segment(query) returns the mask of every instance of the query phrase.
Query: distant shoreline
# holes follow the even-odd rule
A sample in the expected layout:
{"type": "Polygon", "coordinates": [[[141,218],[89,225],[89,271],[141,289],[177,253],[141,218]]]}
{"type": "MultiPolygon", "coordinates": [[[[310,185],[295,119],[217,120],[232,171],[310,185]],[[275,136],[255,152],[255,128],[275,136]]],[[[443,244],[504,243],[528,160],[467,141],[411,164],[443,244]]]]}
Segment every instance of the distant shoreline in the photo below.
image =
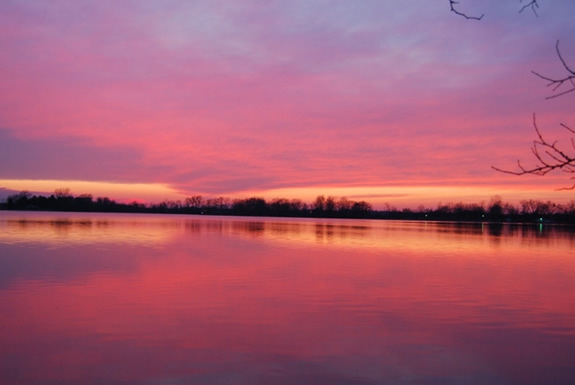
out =
{"type": "Polygon", "coordinates": [[[400,210],[391,207],[387,210],[374,210],[370,203],[363,201],[358,202],[343,198],[318,196],[313,203],[308,204],[296,199],[275,199],[269,202],[259,197],[232,200],[228,198],[205,199],[200,196],[193,196],[183,201],[165,201],[158,204],[146,204],[135,202],[129,204],[116,202],[108,198],[94,198],[90,195],[73,196],[66,191],[60,191],[48,197],[23,192],[9,196],[5,202],[0,202],[0,210],[12,211],[116,213],[181,214],[228,216],[249,216],[288,218],[323,218],[393,220],[439,221],[487,223],[515,223],[520,224],[551,223],[575,225],[575,201],[566,205],[534,200],[522,201],[520,207],[516,207],[496,197],[486,206],[482,204],[468,204],[460,203],[439,205],[434,209],[421,208],[417,210],[404,209],[400,210]]]}

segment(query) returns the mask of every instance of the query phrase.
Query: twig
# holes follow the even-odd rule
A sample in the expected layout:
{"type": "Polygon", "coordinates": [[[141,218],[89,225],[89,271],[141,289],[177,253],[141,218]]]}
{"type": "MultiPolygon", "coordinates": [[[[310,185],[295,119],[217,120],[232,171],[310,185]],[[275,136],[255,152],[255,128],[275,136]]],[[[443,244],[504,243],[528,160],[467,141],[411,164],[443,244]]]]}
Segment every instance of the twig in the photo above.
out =
{"type": "MultiPolygon", "coordinates": [[[[524,175],[529,174],[543,176],[554,170],[559,170],[571,174],[575,174],[575,155],[568,154],[567,152],[559,148],[556,141],[552,142],[547,141],[543,136],[536,122],[536,115],[533,113],[533,125],[536,132],[537,139],[533,141],[533,145],[531,151],[537,161],[536,165],[531,168],[524,167],[518,159],[517,163],[518,171],[508,170],[492,166],[493,169],[499,172],[515,175],[524,175]]],[[[575,131],[561,122],[561,126],[570,132],[575,134],[575,131]]],[[[560,190],[570,190],[575,189],[575,183],[573,186],[561,188],[560,190]]],[[[575,150],[575,141],[571,138],[571,144],[575,150]]],[[[570,178],[575,180],[575,177],[570,178]]]]}
{"type": "MultiPolygon", "coordinates": [[[[530,7],[535,15],[538,17],[538,15],[536,9],[540,8],[539,7],[537,0],[531,0],[531,1],[523,6],[519,12],[520,13],[522,13],[525,9],[530,7]]],[[[521,3],[523,3],[523,0],[520,0],[521,3]]]]}
{"type": "Polygon", "coordinates": [[[458,11],[455,7],[455,5],[459,4],[459,1],[451,0],[449,0],[450,4],[451,11],[458,15],[470,20],[480,20],[483,18],[484,14],[478,17],[476,16],[470,16],[462,12],[458,11]]]}
{"type": "Polygon", "coordinates": [[[552,78],[541,74],[535,71],[532,71],[533,74],[544,80],[548,82],[547,86],[552,87],[552,91],[555,92],[565,84],[569,85],[569,83],[572,87],[568,89],[547,97],[546,99],[550,99],[558,97],[575,91],[575,70],[571,68],[563,57],[560,50],[559,45],[560,41],[558,40],[556,44],[556,50],[558,57],[567,73],[566,77],[560,78],[552,78]]]}

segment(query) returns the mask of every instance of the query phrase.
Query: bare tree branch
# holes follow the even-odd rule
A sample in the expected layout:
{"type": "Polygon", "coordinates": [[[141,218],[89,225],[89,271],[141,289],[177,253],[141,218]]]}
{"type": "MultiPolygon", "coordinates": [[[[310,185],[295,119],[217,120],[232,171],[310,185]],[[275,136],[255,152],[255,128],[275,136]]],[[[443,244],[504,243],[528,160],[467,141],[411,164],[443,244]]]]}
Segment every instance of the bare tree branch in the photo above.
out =
{"type": "MultiPolygon", "coordinates": [[[[566,129],[574,134],[575,134],[575,130],[572,129],[563,123],[559,124],[566,129]]],[[[575,149],[575,144],[574,147],[575,149]]]]}
{"type": "MultiPolygon", "coordinates": [[[[493,166],[491,167],[499,172],[516,175],[523,175],[527,174],[543,176],[555,170],[560,170],[566,173],[575,174],[575,137],[570,138],[573,154],[571,154],[559,148],[557,141],[550,142],[544,138],[539,129],[536,122],[536,117],[533,113],[533,125],[536,132],[537,138],[533,143],[531,151],[536,160],[536,165],[529,168],[524,167],[518,159],[517,166],[518,170],[515,171],[503,169],[493,166]]],[[[545,99],[552,99],[575,91],[575,70],[569,66],[561,53],[558,40],[556,44],[556,51],[560,61],[567,73],[564,77],[558,78],[553,78],[546,76],[534,71],[531,73],[548,82],[547,86],[552,88],[552,92],[561,91],[545,99]]],[[[458,15],[467,19],[480,20],[483,18],[484,14],[480,16],[471,16],[457,10],[456,7],[460,2],[455,0],[449,0],[451,11],[458,15]]],[[[526,0],[525,4],[520,0],[523,5],[519,12],[522,13],[525,9],[530,8],[537,17],[537,10],[539,7],[538,0],[526,0]]],[[[560,125],[574,135],[575,130],[562,123],[560,125]]],[[[575,182],[572,186],[559,189],[560,190],[571,190],[575,189],[575,182]]],[[[575,176],[571,177],[575,181],[575,176]]]]}
{"type": "MultiPolygon", "coordinates": [[[[458,11],[456,7],[459,3],[459,1],[453,0],[449,0],[450,4],[450,8],[452,12],[467,19],[474,20],[480,20],[484,17],[484,13],[480,16],[470,16],[463,12],[458,11]]],[[[520,9],[519,13],[522,13],[525,9],[530,8],[536,16],[538,16],[537,11],[539,7],[538,0],[530,0],[528,3],[524,4],[522,8],[520,9]]],[[[523,3],[523,0],[520,0],[520,3],[523,3]]]]}
{"type": "MultiPolygon", "coordinates": [[[[523,175],[527,174],[543,176],[554,170],[560,170],[566,173],[575,174],[575,141],[571,138],[571,143],[574,154],[570,154],[566,151],[558,147],[558,141],[550,142],[543,137],[536,122],[536,117],[533,113],[533,123],[537,138],[533,143],[531,150],[537,161],[535,166],[528,168],[524,167],[519,160],[517,161],[518,171],[506,170],[492,166],[496,171],[516,175],[523,175]]],[[[561,126],[570,132],[575,134],[575,131],[561,122],[561,126]]],[[[562,188],[559,190],[575,189],[575,183],[570,187],[562,188]]],[[[574,175],[571,179],[575,179],[574,175]]]]}
{"type": "Polygon", "coordinates": [[[566,94],[575,91],[575,70],[571,68],[563,57],[560,50],[559,45],[560,41],[558,40],[556,44],[556,49],[558,57],[567,73],[564,77],[560,78],[553,78],[546,76],[542,75],[536,71],[532,71],[533,74],[544,80],[548,82],[547,86],[552,88],[553,93],[558,90],[562,87],[564,88],[558,93],[548,97],[545,99],[550,99],[558,97],[566,94]],[[564,84],[569,88],[565,90],[564,84]]]}
{"type": "MultiPolygon", "coordinates": [[[[537,17],[538,15],[536,9],[540,8],[539,7],[537,0],[531,0],[531,1],[523,6],[519,12],[520,13],[521,13],[527,8],[531,8],[533,12],[537,17]]],[[[520,0],[521,3],[523,3],[523,0],[520,0]]]]}
{"type": "Polygon", "coordinates": [[[476,20],[480,20],[483,18],[484,14],[478,17],[476,16],[470,16],[462,12],[458,11],[455,7],[455,5],[459,4],[459,1],[451,0],[449,0],[450,4],[451,11],[458,15],[463,17],[467,19],[476,20]]]}

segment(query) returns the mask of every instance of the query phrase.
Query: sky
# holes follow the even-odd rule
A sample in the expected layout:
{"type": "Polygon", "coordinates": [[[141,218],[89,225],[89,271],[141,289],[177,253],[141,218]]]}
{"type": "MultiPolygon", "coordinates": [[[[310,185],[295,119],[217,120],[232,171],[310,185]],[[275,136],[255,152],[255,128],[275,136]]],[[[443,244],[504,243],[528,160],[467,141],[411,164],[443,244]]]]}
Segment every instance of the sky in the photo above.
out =
{"type": "Polygon", "coordinates": [[[46,193],[66,187],[74,194],[89,193],[122,201],[182,200],[192,195],[232,197],[299,198],[308,201],[321,194],[371,202],[377,208],[387,203],[400,208],[434,207],[440,202],[487,202],[495,194],[512,203],[525,199],[543,199],[560,203],[575,199],[575,190],[557,191],[574,183],[562,172],[543,177],[508,175],[493,170],[491,166],[514,170],[518,158],[527,166],[536,164],[529,150],[535,137],[533,114],[543,134],[568,150],[571,144],[560,123],[575,126],[574,93],[547,100],[554,92],[532,70],[555,78],[565,74],[554,48],[558,39],[564,58],[575,67],[575,3],[571,0],[541,1],[536,15],[517,0],[460,0],[457,9],[470,15],[486,14],[481,21],[468,20],[450,11],[448,0],[289,0],[164,0],[79,1],[63,0],[1,0],[0,5],[0,195],[24,190],[46,193]]]}

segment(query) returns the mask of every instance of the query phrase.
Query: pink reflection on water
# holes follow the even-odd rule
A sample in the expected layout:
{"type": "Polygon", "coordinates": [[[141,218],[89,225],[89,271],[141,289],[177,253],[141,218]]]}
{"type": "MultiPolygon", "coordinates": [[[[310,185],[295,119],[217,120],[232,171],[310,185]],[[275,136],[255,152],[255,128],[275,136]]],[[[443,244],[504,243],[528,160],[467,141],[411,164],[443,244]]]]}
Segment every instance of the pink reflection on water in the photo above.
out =
{"type": "MultiPolygon", "coordinates": [[[[575,344],[575,264],[571,256],[573,237],[569,232],[541,234],[535,229],[505,229],[506,234],[494,235],[480,225],[458,227],[420,223],[325,221],[166,218],[150,220],[143,216],[139,226],[126,225],[112,215],[110,221],[117,232],[163,233],[156,244],[122,242],[113,237],[100,253],[87,252],[94,244],[75,235],[50,253],[51,243],[41,238],[38,242],[0,243],[3,264],[16,265],[26,252],[59,262],[61,269],[77,269],[70,261],[98,259],[104,263],[63,278],[42,276],[22,267],[18,275],[5,278],[0,290],[1,375],[4,383],[37,382],[78,383],[129,383],[178,381],[192,383],[441,383],[539,383],[550,379],[555,383],[569,383],[573,379],[575,344]],[[119,267],[110,261],[129,259],[132,265],[119,267]]],[[[46,221],[41,232],[59,231],[46,221]]]]}

